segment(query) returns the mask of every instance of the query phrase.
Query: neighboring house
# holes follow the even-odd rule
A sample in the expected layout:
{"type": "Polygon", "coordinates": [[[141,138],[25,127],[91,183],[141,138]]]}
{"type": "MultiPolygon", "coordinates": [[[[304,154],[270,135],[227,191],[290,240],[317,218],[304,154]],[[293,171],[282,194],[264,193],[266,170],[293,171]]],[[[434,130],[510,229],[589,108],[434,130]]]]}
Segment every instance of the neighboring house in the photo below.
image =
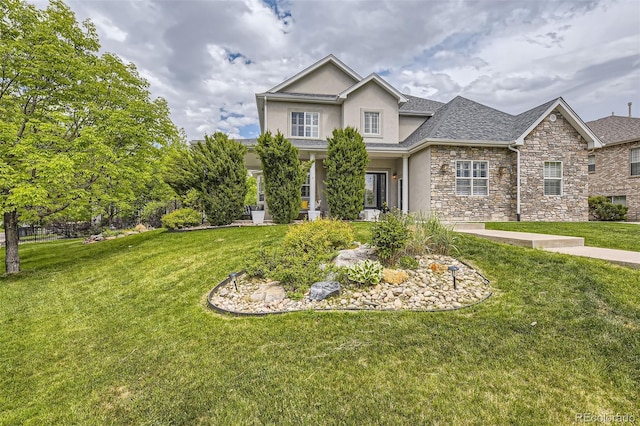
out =
{"type": "MultiPolygon", "coordinates": [[[[362,77],[331,54],[268,91],[256,95],[261,131],[281,131],[299,150],[301,160],[315,160],[302,191],[304,210],[326,210],[323,161],[327,151],[327,139],[335,128],[356,127],[364,137],[370,161],[365,179],[366,191],[362,209],[381,209],[383,203],[411,212],[436,213],[445,220],[456,221],[526,220],[531,221],[586,221],[588,217],[587,194],[587,152],[602,145],[599,140],[562,98],[557,98],[518,115],[511,115],[459,96],[446,104],[401,93],[376,74],[362,77]]],[[[256,140],[243,140],[250,149],[246,165],[259,175],[260,163],[253,150],[256,140]]],[[[259,183],[259,200],[265,200],[259,183]]]]}
{"type": "Polygon", "coordinates": [[[640,221],[640,118],[613,116],[603,118],[586,123],[603,143],[604,147],[596,150],[589,154],[589,195],[602,195],[608,197],[612,202],[628,206],[627,220],[640,221]]]}

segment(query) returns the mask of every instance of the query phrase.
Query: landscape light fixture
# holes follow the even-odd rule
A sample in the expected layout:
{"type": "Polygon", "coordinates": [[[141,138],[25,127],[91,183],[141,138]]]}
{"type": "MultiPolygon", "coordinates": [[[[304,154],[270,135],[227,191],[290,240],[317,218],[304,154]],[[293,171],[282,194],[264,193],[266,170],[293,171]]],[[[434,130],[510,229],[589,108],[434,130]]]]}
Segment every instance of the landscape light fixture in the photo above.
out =
{"type": "Polygon", "coordinates": [[[233,272],[229,274],[229,278],[230,280],[233,284],[236,291],[238,290],[237,283],[237,279],[238,273],[234,272],[233,272]]]}
{"type": "Polygon", "coordinates": [[[453,286],[457,291],[456,278],[456,273],[459,269],[459,267],[452,265],[453,266],[449,266],[448,269],[451,273],[453,280],[453,286]]]}

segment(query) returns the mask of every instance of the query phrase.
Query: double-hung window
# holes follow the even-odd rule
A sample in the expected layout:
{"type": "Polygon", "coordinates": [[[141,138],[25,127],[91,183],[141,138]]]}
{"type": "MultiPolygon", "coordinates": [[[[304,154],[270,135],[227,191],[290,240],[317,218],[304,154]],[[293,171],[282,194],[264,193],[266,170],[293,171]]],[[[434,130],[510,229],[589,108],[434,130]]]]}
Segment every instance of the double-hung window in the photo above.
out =
{"type": "Polygon", "coordinates": [[[557,195],[562,195],[562,162],[552,161],[544,162],[544,196],[557,195]]]}
{"type": "Polygon", "coordinates": [[[488,195],[488,171],[489,169],[487,161],[456,161],[456,195],[467,196],[484,196],[488,195]]]}
{"type": "Polygon", "coordinates": [[[630,172],[631,176],[640,176],[640,148],[635,148],[630,150],[630,172]]]}
{"type": "Polygon", "coordinates": [[[291,112],[291,137],[319,138],[319,112],[291,112]]]}
{"type": "Polygon", "coordinates": [[[594,173],[596,170],[596,159],[595,155],[589,155],[588,158],[588,172],[590,173],[594,173]]]}
{"type": "Polygon", "coordinates": [[[372,111],[363,111],[363,131],[364,135],[381,135],[380,126],[380,112],[372,111]]]}

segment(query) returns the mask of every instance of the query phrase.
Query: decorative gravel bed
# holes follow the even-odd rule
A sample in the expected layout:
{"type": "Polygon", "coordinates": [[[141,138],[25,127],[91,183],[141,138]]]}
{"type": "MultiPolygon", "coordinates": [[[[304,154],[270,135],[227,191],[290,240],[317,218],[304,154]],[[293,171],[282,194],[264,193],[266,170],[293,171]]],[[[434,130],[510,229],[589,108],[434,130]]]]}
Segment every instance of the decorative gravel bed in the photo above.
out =
{"type": "Polygon", "coordinates": [[[476,304],[488,298],[492,293],[489,281],[473,268],[451,257],[434,255],[419,257],[419,267],[415,270],[405,270],[409,278],[400,284],[382,283],[371,287],[359,286],[343,287],[339,295],[320,301],[309,300],[308,293],[300,300],[293,300],[286,297],[284,290],[277,282],[273,282],[251,279],[243,275],[237,278],[237,287],[229,280],[225,280],[213,289],[208,296],[209,307],[225,313],[241,315],[262,315],[270,313],[280,313],[304,310],[390,310],[441,311],[458,309],[476,304]],[[453,287],[453,278],[447,267],[454,265],[460,268],[456,273],[456,288],[453,287]]]}

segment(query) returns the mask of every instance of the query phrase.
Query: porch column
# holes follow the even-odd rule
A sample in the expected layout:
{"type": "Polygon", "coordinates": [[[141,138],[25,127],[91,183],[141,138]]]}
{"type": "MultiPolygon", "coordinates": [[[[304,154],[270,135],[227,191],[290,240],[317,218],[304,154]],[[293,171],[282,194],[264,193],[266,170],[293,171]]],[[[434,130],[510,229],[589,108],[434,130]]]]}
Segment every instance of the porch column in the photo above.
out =
{"type": "Polygon", "coordinates": [[[310,172],[310,193],[309,208],[312,212],[316,210],[316,168],[315,159],[316,161],[315,153],[310,153],[310,159],[311,163],[310,172]]]}
{"type": "Polygon", "coordinates": [[[408,160],[409,156],[405,155],[403,158],[403,172],[402,176],[403,180],[402,189],[402,204],[401,208],[403,213],[408,213],[409,211],[409,165],[408,160]]]}

